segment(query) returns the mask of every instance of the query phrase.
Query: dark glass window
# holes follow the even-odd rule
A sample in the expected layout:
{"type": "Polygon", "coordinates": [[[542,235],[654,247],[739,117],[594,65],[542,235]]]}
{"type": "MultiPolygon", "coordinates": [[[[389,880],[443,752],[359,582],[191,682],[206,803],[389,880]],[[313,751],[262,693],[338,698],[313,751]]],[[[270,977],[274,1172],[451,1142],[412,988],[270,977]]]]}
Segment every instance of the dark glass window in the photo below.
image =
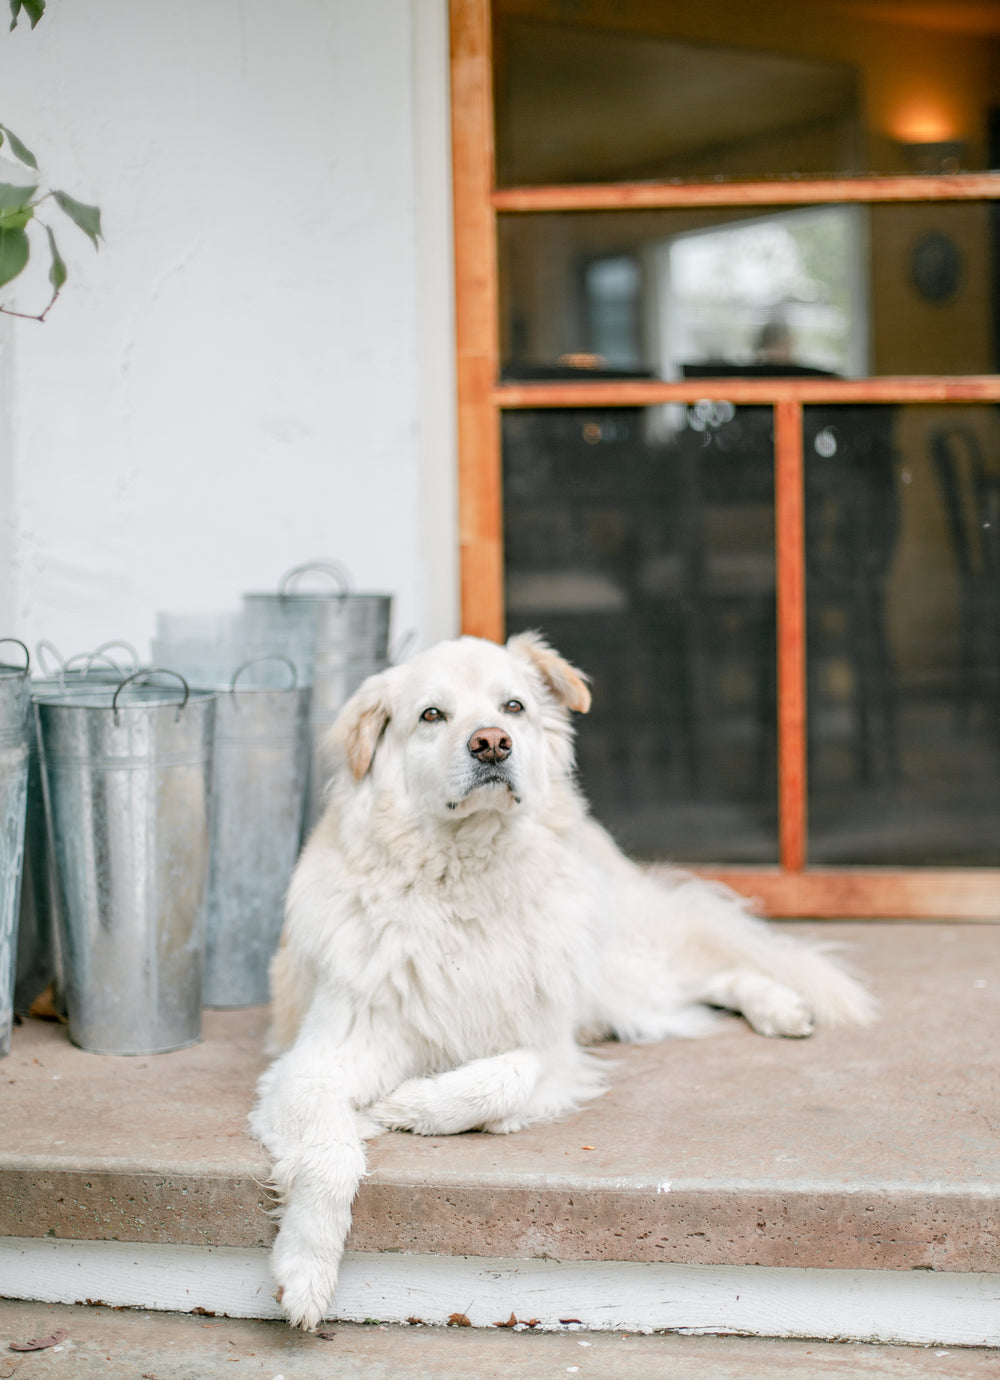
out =
{"type": "Polygon", "coordinates": [[[577,723],[581,778],[598,817],[635,853],[706,861],[720,857],[721,839],[727,861],[768,862],[777,859],[775,747],[775,582],[772,412],[767,408],[735,409],[727,403],[692,407],[535,410],[505,413],[503,424],[507,631],[537,628],[593,678],[593,711],[577,723]]]}
{"type": "MultiPolygon", "coordinates": [[[[510,411],[503,416],[508,631],[536,628],[593,677],[594,711],[579,723],[580,775],[598,816],[638,855],[694,861],[771,862],[777,860],[775,554],[772,409],[716,401],[684,407],[510,411]]],[[[991,406],[815,405],[804,409],[809,862],[831,864],[935,866],[1000,864],[1000,414],[991,406]]]]}
{"type": "Polygon", "coordinates": [[[885,865],[997,865],[1000,861],[1000,575],[1000,419],[995,408],[922,406],[806,408],[806,468],[809,853],[810,862],[885,865]]]}
{"type": "Polygon", "coordinates": [[[636,211],[503,215],[500,236],[503,368],[507,378],[535,377],[546,368],[587,355],[596,367],[611,365],[653,378],[679,379],[763,363],[769,373],[817,371],[848,377],[885,374],[988,373],[996,369],[997,234],[989,203],[978,202],[824,206],[789,209],[636,211]]]}
{"type": "Polygon", "coordinates": [[[932,6],[807,0],[791,6],[767,0],[704,0],[667,4],[654,0],[625,5],[599,0],[569,6],[559,0],[504,0],[495,7],[496,135],[499,186],[639,180],[745,178],[951,171],[988,168],[990,114],[995,101],[999,20],[995,7],[941,4],[932,6]]]}

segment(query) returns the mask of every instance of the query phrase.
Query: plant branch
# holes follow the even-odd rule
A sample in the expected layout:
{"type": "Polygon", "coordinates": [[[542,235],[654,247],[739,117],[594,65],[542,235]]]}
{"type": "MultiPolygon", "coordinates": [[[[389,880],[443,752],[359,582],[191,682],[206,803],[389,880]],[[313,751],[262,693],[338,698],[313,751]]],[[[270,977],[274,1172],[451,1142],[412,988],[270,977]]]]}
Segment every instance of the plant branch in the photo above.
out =
{"type": "Polygon", "coordinates": [[[0,304],[0,313],[17,318],[44,322],[48,313],[60,295],[61,290],[57,289],[46,306],[41,313],[33,313],[21,312],[0,304]]]}

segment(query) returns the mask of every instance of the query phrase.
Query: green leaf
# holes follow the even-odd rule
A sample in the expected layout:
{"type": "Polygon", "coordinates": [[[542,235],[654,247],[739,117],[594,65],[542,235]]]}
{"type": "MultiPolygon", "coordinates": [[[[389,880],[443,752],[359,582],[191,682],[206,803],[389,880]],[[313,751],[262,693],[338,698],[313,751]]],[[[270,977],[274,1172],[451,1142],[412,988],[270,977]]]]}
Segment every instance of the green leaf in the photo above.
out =
{"type": "Polygon", "coordinates": [[[37,186],[16,186],[12,184],[0,183],[0,210],[22,206],[29,202],[31,198],[37,190],[37,186]]]}
{"type": "Polygon", "coordinates": [[[0,209],[0,228],[24,228],[32,218],[34,213],[33,207],[29,205],[16,206],[18,207],[0,209]]]}
{"type": "Polygon", "coordinates": [[[22,271],[28,262],[29,254],[29,243],[25,230],[20,228],[6,229],[0,227],[0,286],[6,285],[22,271]]]}
{"type": "Polygon", "coordinates": [[[80,202],[61,191],[53,191],[53,195],[60,208],[94,243],[95,249],[98,248],[98,238],[102,236],[100,220],[100,209],[80,202]]]}
{"type": "Polygon", "coordinates": [[[58,250],[51,228],[46,227],[51,253],[51,264],[49,274],[49,280],[55,291],[59,292],[65,283],[68,275],[66,266],[58,250]]]}
{"type": "Polygon", "coordinates": [[[10,6],[12,17],[10,26],[11,32],[17,25],[18,19],[22,10],[27,14],[33,29],[44,14],[46,0],[10,0],[10,6]]]}
{"type": "Polygon", "coordinates": [[[0,130],[6,136],[12,151],[20,161],[37,170],[39,166],[34,155],[24,144],[8,127],[0,125],[0,130]]]}

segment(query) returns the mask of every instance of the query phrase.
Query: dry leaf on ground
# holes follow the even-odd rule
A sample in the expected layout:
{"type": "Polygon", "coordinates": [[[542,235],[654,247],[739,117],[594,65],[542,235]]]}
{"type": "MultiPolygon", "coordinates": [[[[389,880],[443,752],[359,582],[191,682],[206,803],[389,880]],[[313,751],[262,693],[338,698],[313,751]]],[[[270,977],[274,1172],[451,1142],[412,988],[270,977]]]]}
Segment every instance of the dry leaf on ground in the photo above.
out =
{"type": "Polygon", "coordinates": [[[8,1349],[19,1352],[39,1351],[53,1347],[61,1343],[69,1335],[65,1329],[58,1329],[55,1333],[46,1337],[29,1340],[23,1343],[10,1343],[8,1349]]]}

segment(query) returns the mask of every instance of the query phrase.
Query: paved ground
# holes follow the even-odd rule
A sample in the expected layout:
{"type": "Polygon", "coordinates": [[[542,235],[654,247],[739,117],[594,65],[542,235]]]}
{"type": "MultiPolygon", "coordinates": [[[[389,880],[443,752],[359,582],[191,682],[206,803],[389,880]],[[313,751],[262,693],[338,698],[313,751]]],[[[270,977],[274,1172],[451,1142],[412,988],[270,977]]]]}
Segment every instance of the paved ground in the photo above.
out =
{"type": "Polygon", "coordinates": [[[284,1324],[0,1301],[0,1380],[241,1380],[355,1380],[467,1380],[517,1376],[517,1380],[627,1380],[824,1380],[829,1377],[868,1377],[872,1380],[995,1380],[1000,1374],[1000,1350],[884,1347],[860,1344],[665,1335],[646,1336],[568,1332],[556,1334],[440,1328],[335,1325],[329,1338],[292,1333],[284,1324]],[[61,1329],[67,1334],[56,1347],[29,1352],[9,1351],[9,1343],[53,1337],[61,1329]]]}
{"type": "MultiPolygon", "coordinates": [[[[826,1030],[805,1041],[764,1040],[731,1017],[711,1039],[613,1048],[609,1093],[570,1118],[509,1137],[387,1135],[372,1144],[369,1175],[358,1194],[351,1247],[360,1251],[671,1261],[675,1263],[985,1271],[997,1270],[1000,1072],[995,1046],[1000,1020],[1000,925],[836,923],[791,926],[806,935],[842,942],[881,1003],[881,1020],[869,1029],[826,1030]]],[[[0,1232],[12,1235],[265,1247],[274,1231],[261,1185],[268,1163],[244,1128],[260,1068],[265,1009],[232,1012],[205,1012],[205,1041],[178,1053],[130,1059],[90,1054],[70,1046],[64,1028],[31,1021],[14,1031],[12,1053],[0,1070],[0,1180],[0,1232]]]]}
{"type": "MultiPolygon", "coordinates": [[[[842,941],[881,1003],[881,1020],[869,1030],[830,1030],[804,1041],[766,1041],[728,1017],[710,1040],[615,1049],[610,1093],[572,1118],[513,1136],[385,1137],[374,1143],[351,1244],[354,1250],[587,1261],[634,1259],[697,1265],[779,1265],[995,1273],[1000,1267],[1000,1068],[995,1053],[1000,1014],[1000,925],[838,924],[792,926],[800,933],[842,941]]],[[[264,1247],[274,1230],[260,1186],[267,1162],[245,1132],[266,1012],[206,1012],[205,1042],[175,1054],[125,1060],[74,1050],[63,1028],[32,1021],[15,1031],[12,1054],[0,1066],[0,1233],[28,1237],[264,1247]]],[[[281,1325],[175,1317],[9,1303],[0,1337],[37,1336],[64,1324],[69,1334],[60,1352],[14,1353],[0,1339],[0,1378],[214,1380],[219,1374],[304,1380],[317,1376],[555,1376],[766,1380],[779,1376],[1000,1376],[1000,1353],[703,1338],[546,1335],[484,1331],[337,1327],[333,1342],[289,1334],[281,1325]]],[[[99,1276],[80,1297],[103,1298],[99,1276]]]]}

